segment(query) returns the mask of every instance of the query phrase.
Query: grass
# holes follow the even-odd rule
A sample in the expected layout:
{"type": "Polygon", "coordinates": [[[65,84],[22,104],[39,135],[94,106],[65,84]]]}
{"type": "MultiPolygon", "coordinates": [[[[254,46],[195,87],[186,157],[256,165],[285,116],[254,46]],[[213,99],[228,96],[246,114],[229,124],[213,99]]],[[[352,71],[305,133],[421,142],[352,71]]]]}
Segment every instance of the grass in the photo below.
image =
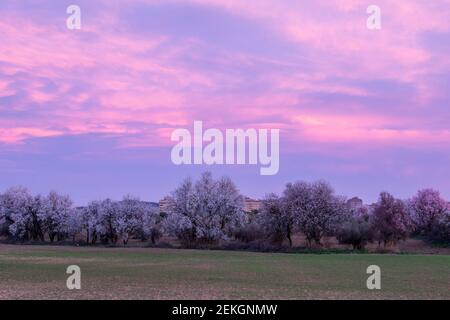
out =
{"type": "Polygon", "coordinates": [[[320,255],[314,254],[259,253],[220,251],[140,248],[94,248],[0,245],[0,299],[280,299],[450,299],[450,255],[324,254],[320,255]],[[82,272],[82,290],[69,291],[66,287],[66,267],[72,264],[80,265],[82,272]],[[371,291],[366,288],[366,268],[373,264],[380,265],[382,273],[382,290],[371,291]]]}

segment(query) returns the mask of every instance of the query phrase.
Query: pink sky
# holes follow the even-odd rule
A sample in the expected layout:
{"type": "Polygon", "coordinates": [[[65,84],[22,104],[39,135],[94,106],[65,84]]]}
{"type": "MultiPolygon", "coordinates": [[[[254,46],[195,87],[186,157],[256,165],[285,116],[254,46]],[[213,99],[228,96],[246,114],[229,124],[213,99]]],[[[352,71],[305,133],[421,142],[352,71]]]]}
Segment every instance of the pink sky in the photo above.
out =
{"type": "Polygon", "coordinates": [[[1,0],[0,7],[0,159],[2,176],[0,188],[21,183],[40,193],[53,188],[70,193],[78,201],[133,192],[147,200],[156,200],[168,192],[185,176],[207,170],[232,176],[244,193],[257,197],[271,191],[280,191],[286,182],[299,179],[327,179],[342,193],[373,201],[383,189],[405,198],[421,187],[435,187],[450,199],[450,58],[450,0],[427,1],[413,0],[364,2],[349,0],[322,1],[164,0],[99,1],[1,0]],[[197,167],[174,168],[170,160],[170,133],[177,127],[192,127],[193,120],[202,120],[205,126],[217,128],[280,128],[282,141],[280,172],[277,177],[259,178],[257,168],[197,167]],[[381,7],[382,30],[376,31],[366,29],[366,8],[370,3],[381,7]],[[78,4],[82,11],[82,30],[67,30],[65,23],[69,4],[78,4]],[[110,185],[118,171],[123,176],[120,185],[110,185]]]}

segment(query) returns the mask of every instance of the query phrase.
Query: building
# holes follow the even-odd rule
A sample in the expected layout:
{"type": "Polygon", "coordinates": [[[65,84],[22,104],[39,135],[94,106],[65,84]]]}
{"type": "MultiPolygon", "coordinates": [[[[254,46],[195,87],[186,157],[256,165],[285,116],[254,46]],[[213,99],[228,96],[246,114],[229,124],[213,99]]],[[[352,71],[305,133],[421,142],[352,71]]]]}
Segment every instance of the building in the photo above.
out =
{"type": "Polygon", "coordinates": [[[159,206],[160,212],[166,212],[167,214],[167,211],[169,203],[169,199],[167,196],[165,197],[159,201],[159,206]]]}
{"type": "Polygon", "coordinates": [[[247,197],[245,197],[244,200],[244,211],[247,212],[251,212],[255,210],[259,211],[261,208],[262,204],[261,200],[257,200],[247,197]]]}
{"type": "Polygon", "coordinates": [[[159,208],[159,203],[146,201],[140,201],[142,205],[143,204],[147,209],[154,209],[159,208]]]}
{"type": "MultiPolygon", "coordinates": [[[[251,212],[255,210],[259,211],[261,208],[261,204],[262,204],[261,200],[256,200],[248,197],[244,197],[244,211],[247,212],[251,212]]],[[[169,201],[168,197],[165,197],[159,201],[159,206],[160,212],[167,212],[169,201]]]]}
{"type": "Polygon", "coordinates": [[[355,211],[363,207],[363,202],[360,198],[356,197],[353,197],[347,201],[347,206],[349,210],[355,211]]]}

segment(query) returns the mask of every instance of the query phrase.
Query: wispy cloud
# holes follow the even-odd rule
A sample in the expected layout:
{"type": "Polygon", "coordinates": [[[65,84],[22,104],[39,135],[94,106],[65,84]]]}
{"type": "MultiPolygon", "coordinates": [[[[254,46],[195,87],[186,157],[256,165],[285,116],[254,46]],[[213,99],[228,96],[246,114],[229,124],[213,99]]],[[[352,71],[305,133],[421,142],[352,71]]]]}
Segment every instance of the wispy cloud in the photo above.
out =
{"type": "MultiPolygon", "coordinates": [[[[114,140],[115,146],[121,148],[167,147],[172,144],[169,138],[172,128],[192,125],[193,120],[200,119],[207,125],[220,128],[235,127],[276,127],[282,129],[283,152],[294,153],[298,150],[318,150],[330,156],[343,147],[356,155],[362,149],[406,148],[420,152],[437,151],[449,157],[450,85],[449,47],[443,44],[450,34],[450,2],[445,0],[429,1],[377,1],[382,10],[382,29],[376,32],[367,30],[365,4],[360,1],[307,1],[185,0],[79,1],[83,19],[82,30],[65,29],[65,3],[48,0],[20,1],[3,0],[0,7],[0,149],[31,144],[38,139],[95,135],[114,140]]],[[[370,158],[364,165],[353,164],[356,168],[370,169],[370,158]]]]}

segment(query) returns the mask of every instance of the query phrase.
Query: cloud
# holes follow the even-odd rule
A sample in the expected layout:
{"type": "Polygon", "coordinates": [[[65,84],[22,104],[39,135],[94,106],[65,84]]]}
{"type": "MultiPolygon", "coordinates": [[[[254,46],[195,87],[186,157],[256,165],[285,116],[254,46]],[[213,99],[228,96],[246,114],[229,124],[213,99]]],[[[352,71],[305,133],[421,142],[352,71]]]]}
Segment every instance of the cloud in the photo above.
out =
{"type": "Polygon", "coordinates": [[[173,128],[190,125],[193,120],[202,119],[207,125],[221,127],[278,126],[288,134],[283,138],[291,144],[297,143],[327,146],[334,143],[358,146],[370,144],[376,147],[408,145],[418,148],[447,147],[448,132],[442,119],[449,119],[449,110],[440,106],[450,95],[440,83],[449,66],[447,55],[438,44],[441,35],[449,33],[448,8],[446,1],[424,2],[381,2],[383,25],[381,32],[371,32],[365,28],[366,8],[358,1],[259,1],[257,6],[253,1],[203,1],[152,1],[136,0],[113,5],[109,1],[81,2],[84,17],[82,30],[73,32],[64,28],[65,12],[45,1],[40,9],[7,1],[0,15],[0,30],[3,36],[0,48],[0,110],[9,123],[3,121],[0,142],[12,144],[25,142],[29,139],[59,135],[101,134],[119,136],[121,146],[167,146],[171,143],[166,134],[173,128]]]}

